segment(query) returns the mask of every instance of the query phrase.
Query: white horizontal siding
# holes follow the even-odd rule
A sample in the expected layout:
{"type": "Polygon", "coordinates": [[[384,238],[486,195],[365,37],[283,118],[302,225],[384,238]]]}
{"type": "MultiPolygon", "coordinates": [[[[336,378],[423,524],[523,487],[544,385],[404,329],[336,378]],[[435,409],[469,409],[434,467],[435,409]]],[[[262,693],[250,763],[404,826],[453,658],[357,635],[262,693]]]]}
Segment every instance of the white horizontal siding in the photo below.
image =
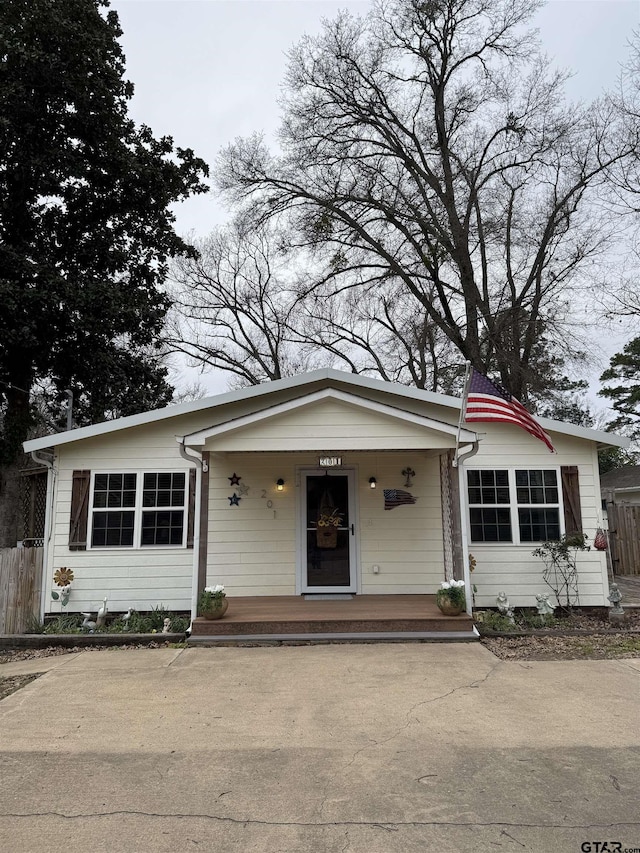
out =
{"type": "MultiPolygon", "coordinates": [[[[552,439],[557,452],[553,454],[539,441],[518,428],[505,425],[479,425],[478,429],[488,427],[486,436],[481,442],[478,454],[467,462],[464,468],[559,468],[565,465],[578,466],[579,485],[583,529],[592,545],[596,530],[602,523],[597,453],[594,443],[583,439],[553,434],[552,439]]],[[[528,543],[517,546],[507,543],[479,543],[469,541],[469,550],[477,560],[477,567],[470,580],[477,585],[476,604],[482,607],[495,606],[496,595],[502,590],[506,593],[512,605],[534,607],[536,593],[551,592],[542,577],[544,565],[540,559],[531,555],[537,543],[528,543]]],[[[608,604],[606,597],[608,592],[606,558],[604,553],[593,550],[578,553],[578,574],[580,603],[585,606],[602,606],[608,604]]],[[[462,522],[468,526],[468,511],[462,522]]]]}
{"type": "MultiPolygon", "coordinates": [[[[63,566],[73,569],[75,578],[67,611],[95,611],[106,595],[110,611],[133,609],[146,610],[161,604],[172,610],[190,610],[194,551],[186,548],[113,548],[70,551],[68,545],[72,482],[72,471],[77,470],[124,472],[131,471],[189,471],[189,466],[179,454],[175,437],[176,421],[181,420],[185,429],[191,428],[185,419],[174,419],[171,423],[162,422],[61,446],[57,449],[55,490],[56,512],[52,526],[52,534],[45,580],[47,587],[46,612],[58,612],[62,609],[59,602],[52,602],[50,594],[55,570],[63,566]]],[[[199,413],[202,426],[209,422],[208,414],[199,413]]]]}
{"type": "MultiPolygon", "coordinates": [[[[209,536],[207,583],[224,583],[229,595],[296,594],[296,530],[300,492],[298,469],[317,465],[317,456],[312,454],[230,454],[222,460],[212,457],[210,477],[209,536]],[[241,497],[239,506],[230,506],[229,498],[238,488],[230,485],[229,478],[234,472],[241,476],[241,483],[249,487],[249,494],[241,497]],[[279,477],[285,480],[285,490],[279,493],[274,485],[279,477]],[[270,510],[267,506],[269,499],[274,504],[270,510]]],[[[359,539],[359,573],[361,593],[433,593],[443,576],[442,531],[438,456],[429,458],[422,454],[370,453],[343,453],[343,468],[355,468],[358,494],[358,514],[353,517],[359,539]],[[407,490],[418,498],[417,504],[384,511],[383,488],[404,488],[403,468],[408,466],[417,471],[414,485],[407,490]],[[377,477],[377,490],[369,487],[370,476],[377,477]],[[373,574],[373,565],[379,565],[379,574],[373,574]]],[[[330,451],[334,446],[327,443],[324,449],[330,451]]]]}
{"type": "Polygon", "coordinates": [[[360,449],[442,448],[453,446],[453,437],[409,423],[385,414],[379,414],[337,401],[323,401],[314,405],[297,409],[210,439],[206,447],[216,450],[232,452],[259,451],[302,451],[311,449],[320,451],[331,445],[337,450],[360,449]]]}

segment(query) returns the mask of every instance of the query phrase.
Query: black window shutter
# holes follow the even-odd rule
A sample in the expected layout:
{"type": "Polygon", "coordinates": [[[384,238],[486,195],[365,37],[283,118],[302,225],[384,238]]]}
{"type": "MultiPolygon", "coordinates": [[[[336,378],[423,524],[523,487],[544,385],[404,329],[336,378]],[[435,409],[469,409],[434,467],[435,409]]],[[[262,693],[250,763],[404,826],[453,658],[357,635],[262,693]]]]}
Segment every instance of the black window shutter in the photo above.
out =
{"type": "Polygon", "coordinates": [[[69,541],[69,549],[75,551],[86,550],[87,546],[88,509],[91,472],[87,470],[74,470],[72,477],[72,488],[70,522],[69,541]]]}
{"type": "Polygon", "coordinates": [[[189,472],[188,510],[187,531],[187,548],[194,548],[194,532],[195,510],[196,469],[192,468],[189,472]]]}
{"type": "Polygon", "coordinates": [[[561,475],[564,509],[565,531],[566,535],[577,534],[583,534],[581,507],[579,491],[578,466],[561,466],[561,475]]]}

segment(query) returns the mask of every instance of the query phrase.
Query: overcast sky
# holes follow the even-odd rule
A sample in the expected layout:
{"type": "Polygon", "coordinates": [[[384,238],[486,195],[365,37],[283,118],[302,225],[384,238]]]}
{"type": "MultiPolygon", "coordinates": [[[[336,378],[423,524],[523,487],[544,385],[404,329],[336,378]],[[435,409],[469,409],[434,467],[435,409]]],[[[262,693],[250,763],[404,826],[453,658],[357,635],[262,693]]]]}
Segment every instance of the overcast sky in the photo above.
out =
{"type": "MultiPolygon", "coordinates": [[[[127,61],[127,76],[136,88],[129,115],[137,122],[149,124],[155,135],[170,134],[179,146],[190,147],[211,165],[219,149],[235,138],[260,129],[272,135],[279,124],[277,98],[286,65],[286,52],[303,34],[319,32],[321,19],[333,17],[339,8],[365,13],[370,4],[364,0],[337,3],[332,0],[111,0],[111,7],[118,12],[124,33],[122,43],[127,61]]],[[[615,83],[632,31],[640,29],[640,3],[636,0],[552,0],[536,17],[544,49],[557,64],[575,72],[567,90],[571,98],[590,100],[615,83]]],[[[213,195],[188,200],[176,210],[178,231],[205,235],[227,215],[213,195]]],[[[211,392],[225,389],[224,379],[206,381],[205,385],[211,392]]]]}

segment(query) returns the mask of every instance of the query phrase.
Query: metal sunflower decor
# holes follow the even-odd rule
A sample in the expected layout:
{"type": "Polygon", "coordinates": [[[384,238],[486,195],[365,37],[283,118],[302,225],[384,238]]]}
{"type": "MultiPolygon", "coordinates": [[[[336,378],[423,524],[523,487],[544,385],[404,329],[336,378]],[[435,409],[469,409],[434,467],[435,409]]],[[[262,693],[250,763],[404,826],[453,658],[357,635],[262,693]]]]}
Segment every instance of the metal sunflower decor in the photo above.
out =
{"type": "Polygon", "coordinates": [[[69,585],[74,579],[74,574],[72,570],[65,567],[63,567],[56,570],[54,574],[53,579],[57,586],[61,587],[65,587],[69,585]]]}

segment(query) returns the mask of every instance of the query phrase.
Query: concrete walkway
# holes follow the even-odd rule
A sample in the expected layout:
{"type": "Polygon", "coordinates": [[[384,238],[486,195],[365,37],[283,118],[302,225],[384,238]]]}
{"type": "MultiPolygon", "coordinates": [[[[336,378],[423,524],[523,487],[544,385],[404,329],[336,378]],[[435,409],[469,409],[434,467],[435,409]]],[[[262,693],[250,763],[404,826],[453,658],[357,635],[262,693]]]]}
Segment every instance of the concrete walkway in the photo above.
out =
{"type": "Polygon", "coordinates": [[[640,848],[640,812],[638,808],[640,661],[501,662],[479,644],[390,644],[197,649],[107,650],[0,666],[0,676],[46,668],[46,674],[0,703],[0,850],[22,853],[222,851],[226,853],[324,851],[331,853],[482,853],[487,850],[577,852],[585,841],[619,841],[622,848],[640,848]]]}

